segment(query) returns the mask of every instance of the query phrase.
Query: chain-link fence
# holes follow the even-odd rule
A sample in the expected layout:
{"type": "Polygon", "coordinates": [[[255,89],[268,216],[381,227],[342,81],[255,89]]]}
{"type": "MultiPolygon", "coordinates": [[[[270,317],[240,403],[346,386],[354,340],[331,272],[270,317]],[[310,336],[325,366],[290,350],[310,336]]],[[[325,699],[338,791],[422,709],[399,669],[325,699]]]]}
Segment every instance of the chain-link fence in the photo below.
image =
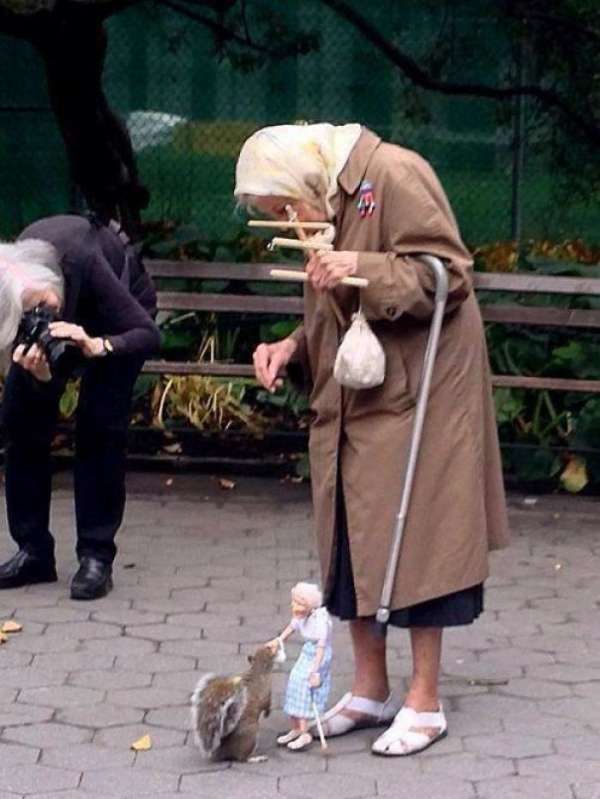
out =
{"type": "MultiPolygon", "coordinates": [[[[512,238],[518,230],[524,238],[553,239],[581,237],[592,243],[600,239],[600,231],[593,221],[593,206],[578,201],[566,204],[559,199],[561,176],[548,168],[542,141],[526,142],[522,152],[514,153],[519,121],[527,133],[528,104],[499,106],[492,101],[416,90],[390,61],[366,41],[363,35],[316,0],[262,0],[261,13],[281,16],[290,30],[314,31],[318,38],[317,50],[290,58],[269,61],[250,71],[245,61],[216,56],[214,35],[205,26],[161,5],[141,4],[109,20],[110,44],[104,83],[111,103],[128,122],[142,178],[152,193],[145,219],[193,223],[210,238],[230,236],[239,225],[233,213],[232,191],[235,157],[245,136],[262,125],[298,120],[364,123],[384,138],[418,150],[432,162],[446,188],[465,237],[471,245],[512,238]]],[[[0,193],[0,233],[10,234],[35,217],[70,209],[72,194],[63,148],[48,106],[41,67],[28,44],[0,37],[0,168],[4,184],[0,193]]],[[[491,82],[506,78],[509,45],[486,18],[448,12],[448,5],[390,0],[367,3],[356,0],[356,5],[391,41],[417,57],[443,46],[446,72],[452,79],[491,82]],[[490,74],[488,53],[494,51],[498,74],[490,74]],[[459,44],[469,37],[478,44],[467,53],[459,44]]],[[[260,19],[249,19],[247,24],[259,26],[260,19]]]]}

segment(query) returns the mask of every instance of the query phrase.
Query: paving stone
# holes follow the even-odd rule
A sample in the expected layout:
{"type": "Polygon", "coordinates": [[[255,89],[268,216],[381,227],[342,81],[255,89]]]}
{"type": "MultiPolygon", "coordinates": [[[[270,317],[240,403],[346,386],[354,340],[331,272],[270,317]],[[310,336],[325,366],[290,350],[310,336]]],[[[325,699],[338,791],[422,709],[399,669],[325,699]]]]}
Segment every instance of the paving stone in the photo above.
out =
{"type": "Polygon", "coordinates": [[[32,688],[22,691],[19,696],[19,701],[26,704],[43,705],[57,708],[61,708],[75,706],[89,706],[97,704],[103,701],[105,696],[105,692],[86,688],[64,685],[65,686],[32,688]]]}
{"type": "Polygon", "coordinates": [[[456,778],[470,781],[474,781],[496,777],[512,776],[515,772],[515,768],[511,760],[503,757],[493,757],[476,755],[469,753],[461,753],[448,757],[429,757],[421,759],[421,767],[425,776],[431,775],[452,780],[456,778]]]}
{"type": "Polygon", "coordinates": [[[92,618],[94,621],[105,622],[122,626],[133,625],[156,624],[163,622],[165,617],[165,613],[161,613],[132,609],[124,609],[102,610],[93,613],[92,618]]]}
{"type": "Polygon", "coordinates": [[[56,716],[58,720],[65,723],[98,729],[125,724],[134,724],[142,721],[144,713],[141,709],[129,708],[102,703],[98,705],[70,707],[59,711],[56,716]]]}
{"type": "MultiPolygon", "coordinates": [[[[197,799],[272,799],[286,795],[279,792],[276,778],[271,778],[244,774],[244,778],[240,779],[240,774],[230,769],[224,771],[220,770],[213,772],[182,776],[180,789],[184,795],[190,793],[197,799]]],[[[303,799],[307,799],[307,795],[303,794],[303,799]]],[[[256,764],[259,769],[260,764],[256,764]]]]}
{"type": "Polygon", "coordinates": [[[557,682],[566,683],[583,683],[591,681],[600,681],[600,668],[589,668],[584,665],[578,666],[574,666],[570,664],[555,664],[551,665],[545,665],[533,666],[528,669],[528,675],[530,679],[552,680],[557,682]]]}
{"type": "Polygon", "coordinates": [[[189,702],[185,706],[167,707],[149,711],[145,717],[145,721],[149,724],[187,732],[191,726],[191,720],[189,702]]]}
{"type": "Polygon", "coordinates": [[[542,713],[581,721],[590,724],[596,724],[600,726],[600,699],[594,701],[589,699],[577,698],[572,698],[568,699],[560,699],[550,702],[540,702],[539,708],[542,713]]]}
{"type": "Polygon", "coordinates": [[[352,774],[323,774],[318,773],[281,777],[279,784],[280,793],[287,799],[304,799],[309,796],[313,799],[328,799],[332,796],[343,796],[349,799],[366,797],[374,797],[378,793],[375,780],[362,777],[352,774]]]}
{"type": "Polygon", "coordinates": [[[0,784],[4,790],[19,794],[29,794],[43,786],[47,791],[59,791],[76,787],[79,782],[80,776],[79,772],[50,768],[39,765],[25,765],[13,766],[0,764],[0,784]]]}
{"type": "Polygon", "coordinates": [[[46,635],[31,637],[20,635],[11,642],[10,652],[18,652],[30,655],[32,654],[39,655],[47,653],[72,652],[76,651],[79,646],[79,642],[75,639],[64,638],[56,636],[52,637],[46,635]]]}
{"type": "Polygon", "coordinates": [[[151,674],[147,674],[136,672],[127,672],[114,669],[106,670],[90,670],[74,672],[68,677],[68,684],[83,687],[93,688],[104,691],[110,691],[126,689],[147,687],[151,685],[153,679],[151,674]]]}
{"type": "MultiPolygon", "coordinates": [[[[398,769],[397,781],[392,789],[384,793],[380,791],[377,795],[379,799],[415,799],[419,797],[430,799],[435,799],[439,797],[445,799],[474,799],[475,795],[473,786],[469,782],[454,779],[450,781],[442,778],[437,778],[400,774],[401,769],[398,769]]],[[[499,795],[493,799],[506,799],[499,795]]]]}
{"type": "Polygon", "coordinates": [[[467,737],[464,742],[466,750],[473,753],[487,755],[494,757],[517,758],[524,758],[539,755],[550,754],[553,750],[551,742],[547,739],[532,736],[522,737],[507,733],[487,736],[475,736],[467,737]]]}
{"type": "Polygon", "coordinates": [[[200,630],[189,626],[164,623],[163,624],[131,626],[126,628],[126,633],[128,637],[137,638],[141,638],[159,642],[170,641],[181,641],[189,639],[195,640],[200,638],[200,630]]]}
{"type": "Polygon", "coordinates": [[[541,799],[546,796],[552,799],[572,799],[572,793],[567,781],[556,779],[543,779],[535,777],[518,776],[506,777],[508,778],[481,781],[477,783],[477,793],[478,799],[541,799]]]}
{"type": "Polygon", "coordinates": [[[97,745],[87,743],[82,745],[54,747],[45,744],[41,761],[43,765],[64,769],[70,769],[78,772],[99,769],[110,769],[126,767],[132,764],[135,758],[135,752],[128,749],[119,750],[103,748],[97,745]]]}
{"type": "Polygon", "coordinates": [[[503,685],[498,687],[498,692],[510,696],[523,697],[531,699],[549,699],[560,698],[572,695],[572,689],[568,685],[551,681],[546,681],[539,679],[532,679],[525,678],[521,679],[511,679],[506,687],[503,685]]]}
{"type": "Polygon", "coordinates": [[[174,672],[188,670],[195,666],[195,658],[178,656],[157,653],[153,653],[143,657],[133,656],[118,656],[114,667],[119,670],[139,672],[147,671],[154,674],[165,672],[174,672]]]}
{"type": "Polygon", "coordinates": [[[4,687],[14,687],[22,689],[31,689],[52,686],[58,686],[65,683],[67,676],[67,671],[53,669],[43,670],[32,667],[25,668],[9,668],[3,669],[0,673],[1,682],[4,687]]]}
{"type": "Polygon", "coordinates": [[[187,704],[189,701],[189,691],[176,690],[172,689],[148,688],[140,688],[136,689],[111,691],[108,694],[109,701],[113,704],[150,709],[187,704]]]}
{"type": "MultiPolygon", "coordinates": [[[[153,688],[174,689],[178,689],[187,692],[188,695],[191,694],[203,670],[194,669],[190,670],[175,672],[165,672],[154,674],[152,681],[153,688]]],[[[210,672],[210,669],[205,670],[210,672]]]]}
{"type": "MultiPolygon", "coordinates": [[[[8,668],[23,667],[30,665],[33,659],[33,655],[25,652],[15,651],[13,646],[9,648],[4,645],[0,649],[0,670],[8,668]]],[[[2,672],[0,671],[0,677],[2,672]]]]}
{"type": "MultiPolygon", "coordinates": [[[[198,658],[217,655],[237,655],[239,651],[238,645],[234,642],[228,642],[201,640],[171,640],[160,644],[159,649],[160,653],[198,658]]],[[[255,647],[249,646],[247,651],[252,652],[255,647]]]]}
{"type": "Polygon", "coordinates": [[[183,746],[186,740],[187,732],[168,729],[147,724],[115,725],[107,729],[102,729],[95,733],[93,741],[97,745],[110,748],[127,749],[131,744],[147,734],[151,736],[153,751],[166,748],[183,746]]]}
{"type": "Polygon", "coordinates": [[[523,759],[519,764],[519,773],[523,775],[538,776],[546,778],[555,774],[559,779],[567,777],[570,781],[589,782],[600,780],[600,763],[582,758],[569,757],[562,755],[552,755],[523,759]]]}
{"type": "Polygon", "coordinates": [[[16,743],[8,743],[0,742],[0,764],[13,766],[36,763],[40,754],[40,750],[30,746],[23,746],[16,743]]]}
{"type": "Polygon", "coordinates": [[[88,621],[81,622],[73,622],[61,625],[57,624],[49,624],[46,629],[45,635],[82,640],[101,639],[117,637],[121,635],[121,628],[117,625],[88,621]]]}
{"type": "Polygon", "coordinates": [[[153,641],[133,638],[122,636],[117,638],[90,640],[82,644],[83,651],[90,654],[109,654],[116,657],[131,656],[149,656],[156,652],[158,644],[153,641]]]}
{"type": "Polygon", "coordinates": [[[49,720],[53,714],[52,708],[23,705],[16,703],[0,705],[0,727],[8,727],[32,724],[49,720]]]}
{"type": "Polygon", "coordinates": [[[176,792],[178,785],[178,776],[168,772],[129,768],[117,768],[105,770],[94,770],[84,772],[81,782],[81,786],[84,790],[98,793],[102,795],[112,793],[118,785],[119,795],[125,796],[129,795],[143,797],[169,791],[176,792]]]}
{"type": "Polygon", "coordinates": [[[78,652],[59,653],[38,655],[34,657],[33,667],[39,670],[53,672],[53,671],[68,672],[90,669],[100,670],[105,669],[109,669],[114,665],[115,657],[112,653],[108,653],[102,654],[78,651],[78,652]]]}
{"type": "Polygon", "coordinates": [[[2,736],[4,740],[16,742],[36,747],[50,747],[55,746],[66,747],[90,741],[92,736],[92,731],[67,724],[49,723],[35,723],[17,727],[12,727],[5,730],[2,736]]]}
{"type": "Polygon", "coordinates": [[[18,611],[18,620],[24,624],[24,630],[28,629],[30,621],[35,621],[42,624],[83,621],[87,621],[90,616],[90,611],[84,611],[69,607],[64,607],[55,605],[48,607],[23,608],[18,611]]]}
{"type": "Polygon", "coordinates": [[[217,764],[203,759],[196,747],[189,745],[156,749],[137,753],[135,761],[135,768],[142,768],[173,772],[177,774],[194,774],[200,771],[214,771],[217,764]]]}
{"type": "Polygon", "coordinates": [[[574,799],[600,799],[600,781],[582,784],[577,782],[572,785],[574,799]]]}

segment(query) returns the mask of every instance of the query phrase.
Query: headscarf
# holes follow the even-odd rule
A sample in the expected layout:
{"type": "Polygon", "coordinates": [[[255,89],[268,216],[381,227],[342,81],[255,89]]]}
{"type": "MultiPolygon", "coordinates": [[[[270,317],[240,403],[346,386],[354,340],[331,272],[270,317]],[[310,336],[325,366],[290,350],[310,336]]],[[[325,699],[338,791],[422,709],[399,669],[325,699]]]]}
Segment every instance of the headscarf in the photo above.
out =
{"type": "Polygon", "coordinates": [[[335,216],[332,201],[338,191],[337,180],[361,134],[361,124],[351,124],[337,126],[327,123],[306,125],[285,125],[263,128],[249,137],[242,147],[237,163],[234,196],[244,202],[245,197],[259,196],[263,197],[280,196],[304,201],[312,205],[324,205],[329,220],[335,216]]]}

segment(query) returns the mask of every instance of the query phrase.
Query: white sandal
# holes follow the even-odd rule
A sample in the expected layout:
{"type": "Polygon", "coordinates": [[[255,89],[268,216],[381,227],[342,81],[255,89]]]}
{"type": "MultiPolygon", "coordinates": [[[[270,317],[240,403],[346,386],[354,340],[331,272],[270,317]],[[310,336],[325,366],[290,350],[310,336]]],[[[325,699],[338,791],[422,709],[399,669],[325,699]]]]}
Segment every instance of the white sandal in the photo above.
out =
{"type": "Polygon", "coordinates": [[[355,730],[375,727],[387,724],[392,720],[398,711],[399,705],[391,692],[385,702],[381,702],[362,697],[355,696],[349,691],[341,699],[338,703],[323,715],[322,720],[323,732],[326,737],[333,737],[345,734],[355,730]],[[357,718],[345,715],[343,711],[349,711],[357,716],[357,718]]]}
{"type": "Polygon", "coordinates": [[[287,744],[287,748],[292,751],[299,751],[308,747],[312,743],[313,739],[312,735],[308,732],[302,733],[293,740],[287,744]]]}
{"type": "Polygon", "coordinates": [[[292,729],[287,733],[281,735],[277,737],[276,741],[279,746],[283,746],[286,745],[297,738],[302,734],[300,730],[292,729]]]}
{"type": "Polygon", "coordinates": [[[418,753],[426,749],[447,735],[447,722],[441,703],[438,712],[418,712],[409,707],[404,706],[396,716],[391,726],[372,744],[372,753],[387,756],[405,756],[418,753]],[[430,729],[435,730],[433,736],[424,731],[430,729]]]}

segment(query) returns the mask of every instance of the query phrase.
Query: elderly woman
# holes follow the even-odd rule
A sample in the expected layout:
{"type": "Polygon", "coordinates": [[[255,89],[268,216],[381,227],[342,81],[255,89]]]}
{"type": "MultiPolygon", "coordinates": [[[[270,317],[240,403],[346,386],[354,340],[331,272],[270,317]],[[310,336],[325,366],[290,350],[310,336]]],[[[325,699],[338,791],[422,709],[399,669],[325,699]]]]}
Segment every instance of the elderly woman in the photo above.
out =
{"type": "Polygon", "coordinates": [[[351,689],[325,717],[326,734],[333,736],[363,727],[392,724],[373,744],[375,754],[404,756],[424,749],[446,734],[447,725],[438,690],[443,627],[472,623],[483,610],[483,584],[488,574],[488,551],[504,546],[508,538],[504,494],[483,327],[472,287],[472,260],[464,246],[443,189],[428,163],[414,152],[381,141],[374,133],[357,125],[321,125],[268,127],[252,135],[242,147],[237,166],[235,194],[240,204],[269,217],[284,219],[289,205],[302,221],[329,221],[335,225],[334,252],[315,251],[308,257],[304,323],[282,342],[260,345],[253,356],[257,378],[269,391],[277,389],[283,369],[295,362],[301,365],[311,387],[310,463],[317,538],[327,610],[350,624],[356,671],[351,689]],[[427,252],[443,260],[449,277],[449,300],[435,368],[414,489],[392,599],[391,625],[409,628],[414,668],[409,690],[402,702],[390,690],[386,665],[386,642],[374,623],[398,510],[415,402],[433,306],[434,277],[415,255],[427,252]],[[363,390],[342,389],[331,372],[340,338],[360,304],[386,354],[386,378],[380,387],[363,390]],[[354,275],[367,278],[369,287],[359,290],[340,285],[344,277],[354,275]]]}
{"type": "Polygon", "coordinates": [[[128,243],[115,230],[74,215],[43,219],[26,228],[16,244],[0,244],[0,351],[13,352],[2,400],[2,417],[6,449],[5,472],[7,510],[10,534],[20,549],[15,555],[0,567],[0,589],[57,580],[53,538],[48,528],[51,490],[50,445],[67,374],[53,375],[42,346],[13,346],[22,315],[39,306],[60,318],[48,326],[53,337],[69,339],[81,354],[79,367],[74,359],[72,365],[82,377],[77,410],[74,478],[78,558],[81,565],[70,586],[73,599],[94,599],[106,594],[112,587],[112,564],[116,551],[114,540],[122,519],[125,501],[125,445],[133,387],[145,357],[157,349],[160,337],[152,318],[156,308],[155,292],[150,281],[128,243]]]}

